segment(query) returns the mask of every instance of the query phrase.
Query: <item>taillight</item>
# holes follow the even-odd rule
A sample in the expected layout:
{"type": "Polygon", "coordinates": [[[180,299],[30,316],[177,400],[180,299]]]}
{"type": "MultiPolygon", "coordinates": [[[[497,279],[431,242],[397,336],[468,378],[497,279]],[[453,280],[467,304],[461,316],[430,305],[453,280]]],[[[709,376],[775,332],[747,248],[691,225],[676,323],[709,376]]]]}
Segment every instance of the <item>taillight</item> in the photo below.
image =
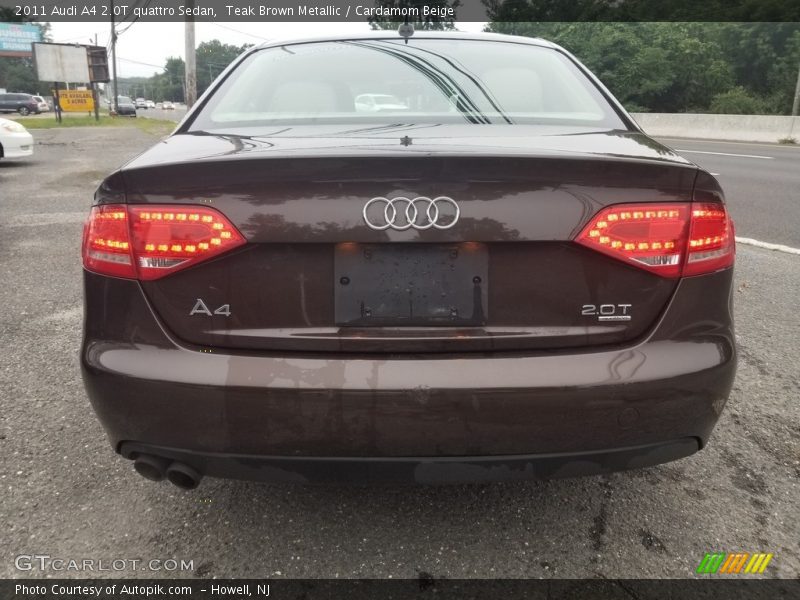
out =
{"type": "Polygon", "coordinates": [[[665,277],[675,277],[695,275],[711,272],[732,265],[734,260],[734,242],[733,227],[723,204],[709,203],[689,203],[685,204],[630,204],[610,206],[600,211],[576,238],[578,243],[665,277]]]}
{"type": "Polygon", "coordinates": [[[729,217],[724,205],[709,203],[692,203],[691,225],[687,247],[688,255],[683,272],[684,276],[696,275],[715,271],[730,266],[734,263],[735,249],[735,237],[733,223],[729,217]]]}
{"type": "Polygon", "coordinates": [[[137,277],[131,250],[127,211],[125,206],[113,205],[93,207],[84,229],[83,246],[82,251],[84,267],[88,270],[108,275],[131,278],[137,277]]]}
{"type": "Polygon", "coordinates": [[[87,270],[107,275],[145,280],[153,280],[208,259],[244,244],[245,240],[235,227],[219,212],[211,208],[191,206],[102,205],[93,208],[85,228],[83,244],[83,262],[87,270]]]}

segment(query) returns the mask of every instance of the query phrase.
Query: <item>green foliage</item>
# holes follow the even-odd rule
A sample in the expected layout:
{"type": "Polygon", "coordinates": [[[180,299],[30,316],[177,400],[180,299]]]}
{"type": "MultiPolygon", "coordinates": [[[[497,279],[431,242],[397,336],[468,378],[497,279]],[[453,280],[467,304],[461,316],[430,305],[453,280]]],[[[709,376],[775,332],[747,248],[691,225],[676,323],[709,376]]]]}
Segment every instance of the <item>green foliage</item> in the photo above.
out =
{"type": "Polygon", "coordinates": [[[203,92],[224,69],[244,51],[251,46],[250,44],[239,46],[224,44],[215,39],[211,41],[201,43],[197,48],[196,54],[198,95],[203,92]]]}
{"type": "MultiPolygon", "coordinates": [[[[162,72],[155,74],[149,78],[128,78],[121,80],[120,91],[127,90],[129,95],[133,97],[144,97],[158,101],[184,101],[185,62],[182,58],[170,57],[166,61],[162,72]]],[[[196,50],[197,86],[198,95],[202,93],[225,68],[250,45],[237,46],[221,43],[218,39],[207,42],[202,42],[196,50]]]]}
{"type": "Polygon", "coordinates": [[[49,86],[47,83],[38,81],[32,60],[28,58],[0,57],[0,88],[4,88],[10,92],[20,92],[36,94],[50,95],[49,86]]]}
{"type": "Polygon", "coordinates": [[[142,87],[140,88],[138,84],[134,84],[133,89],[136,93],[130,92],[135,97],[141,95],[158,102],[163,101],[183,101],[184,95],[185,64],[182,58],[171,57],[166,60],[163,71],[141,81],[142,87]]]}
{"type": "Polygon", "coordinates": [[[766,112],[765,103],[762,99],[757,97],[750,93],[743,86],[738,86],[716,95],[712,100],[710,107],[710,112],[722,114],[760,114],[766,112]]]}
{"type": "Polygon", "coordinates": [[[93,115],[80,115],[65,113],[60,123],[53,118],[43,118],[39,117],[29,118],[18,118],[14,120],[28,129],[54,129],[68,127],[134,127],[152,135],[161,136],[165,135],[175,128],[175,122],[157,119],[122,117],[111,117],[103,114],[97,122],[93,115]]]}
{"type": "MultiPolygon", "coordinates": [[[[496,22],[489,25],[491,31],[543,38],[555,42],[573,53],[592,70],[627,107],[656,112],[703,112],[716,109],[711,106],[717,99],[729,107],[737,97],[739,107],[749,106],[758,113],[789,114],[791,108],[800,57],[800,23],[690,23],[650,22],[646,23],[592,22],[557,23],[549,22],[496,22]],[[750,99],[743,101],[742,91],[750,99]]],[[[603,3],[587,2],[583,4],[585,10],[603,3]]]]}
{"type": "Polygon", "coordinates": [[[800,21],[800,3],[789,0],[675,0],[666,1],[647,0],[482,0],[491,21],[509,21],[594,22],[598,21],[613,22],[650,22],[661,21],[684,22],[709,22],[718,21],[721,14],[730,22],[755,22],[800,21]]]}

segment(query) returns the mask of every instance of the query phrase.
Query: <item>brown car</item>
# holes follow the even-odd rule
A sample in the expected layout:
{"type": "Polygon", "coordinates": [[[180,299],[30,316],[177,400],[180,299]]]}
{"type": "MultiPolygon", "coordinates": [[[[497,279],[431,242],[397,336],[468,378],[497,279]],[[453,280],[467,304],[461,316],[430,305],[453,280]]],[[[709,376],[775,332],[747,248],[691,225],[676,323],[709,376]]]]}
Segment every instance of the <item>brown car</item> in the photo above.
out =
{"type": "Polygon", "coordinates": [[[115,449],[146,477],[192,489],[205,476],[282,481],[368,480],[453,482],[572,476],[647,466],[688,456],[705,446],[728,397],[737,364],[730,302],[735,240],[720,186],[711,175],[645,135],[607,89],[570,54],[543,40],[489,35],[372,33],[362,36],[269,43],[246,52],[221,75],[171,135],[111,174],[98,189],[84,235],[85,327],[81,358],[86,389],[115,449]],[[366,95],[393,98],[377,108],[361,106],[366,95]]]}

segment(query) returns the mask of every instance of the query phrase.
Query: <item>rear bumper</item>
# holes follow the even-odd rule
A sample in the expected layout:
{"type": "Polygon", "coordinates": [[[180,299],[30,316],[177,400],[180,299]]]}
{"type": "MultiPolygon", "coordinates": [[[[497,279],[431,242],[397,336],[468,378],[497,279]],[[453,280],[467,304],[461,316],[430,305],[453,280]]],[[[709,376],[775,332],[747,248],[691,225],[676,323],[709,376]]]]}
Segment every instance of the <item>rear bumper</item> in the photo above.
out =
{"type": "Polygon", "coordinates": [[[120,452],[125,458],[133,459],[142,454],[151,454],[190,465],[200,473],[214,477],[285,483],[333,483],[342,482],[365,483],[369,482],[438,484],[479,483],[535,479],[549,479],[604,474],[617,471],[651,466],[683,458],[699,450],[699,440],[693,437],[669,442],[603,451],[551,454],[465,457],[358,457],[352,458],[330,457],[298,457],[247,455],[195,452],[128,442],[121,443],[120,452]]]}
{"type": "Polygon", "coordinates": [[[82,355],[83,376],[89,397],[115,449],[127,457],[147,451],[194,465],[201,473],[226,477],[288,481],[374,479],[425,481],[476,481],[589,474],[656,464],[689,455],[705,445],[729,395],[737,363],[730,314],[731,270],[683,282],[656,329],[643,342],[623,349],[529,354],[476,354],[457,356],[417,357],[236,353],[182,347],[160,328],[137,283],[87,274],[87,314],[124,314],[118,325],[87,318],[82,355]]]}
{"type": "Polygon", "coordinates": [[[0,154],[3,158],[22,158],[31,156],[33,153],[34,140],[31,134],[27,132],[5,134],[0,142],[2,146],[2,151],[0,154]]]}

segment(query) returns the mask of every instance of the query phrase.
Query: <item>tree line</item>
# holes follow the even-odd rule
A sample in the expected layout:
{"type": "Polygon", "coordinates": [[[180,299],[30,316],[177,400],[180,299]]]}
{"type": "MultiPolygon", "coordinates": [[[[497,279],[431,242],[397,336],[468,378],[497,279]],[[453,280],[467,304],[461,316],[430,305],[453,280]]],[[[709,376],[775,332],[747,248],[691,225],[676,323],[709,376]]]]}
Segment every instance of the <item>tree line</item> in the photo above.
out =
{"type": "MultiPolygon", "coordinates": [[[[637,112],[706,112],[736,114],[790,114],[800,65],[800,23],[630,22],[497,22],[487,24],[488,31],[543,38],[556,43],[573,53],[599,77],[630,111],[637,112]]],[[[120,79],[119,93],[156,100],[183,101],[185,71],[183,58],[167,58],[163,68],[152,76],[120,79]]],[[[228,64],[250,46],[225,44],[213,39],[197,47],[197,93],[202,93],[228,64]]],[[[12,91],[47,92],[47,84],[37,82],[31,59],[0,58],[0,86],[12,91]]],[[[452,28],[452,22],[417,24],[427,28],[452,28]]],[[[375,28],[394,27],[389,23],[372,23],[375,28]]],[[[47,24],[42,24],[47,37],[47,24]]]]}
{"type": "MultiPolygon", "coordinates": [[[[185,78],[185,64],[183,59],[178,57],[171,57],[166,59],[163,69],[150,77],[119,78],[118,83],[119,93],[136,97],[144,97],[158,101],[183,101],[185,96],[184,84],[185,78]]],[[[197,89],[198,95],[202,94],[219,74],[239,55],[251,45],[247,44],[241,46],[225,44],[216,39],[208,42],[203,42],[197,46],[196,55],[197,89]]]]}
{"type": "Polygon", "coordinates": [[[562,46],[574,54],[592,70],[627,108],[634,112],[707,112],[733,114],[790,114],[800,65],[800,23],[713,23],[653,22],[643,23],[573,22],[569,23],[493,22],[487,28],[494,32],[544,38],[562,46]]]}

